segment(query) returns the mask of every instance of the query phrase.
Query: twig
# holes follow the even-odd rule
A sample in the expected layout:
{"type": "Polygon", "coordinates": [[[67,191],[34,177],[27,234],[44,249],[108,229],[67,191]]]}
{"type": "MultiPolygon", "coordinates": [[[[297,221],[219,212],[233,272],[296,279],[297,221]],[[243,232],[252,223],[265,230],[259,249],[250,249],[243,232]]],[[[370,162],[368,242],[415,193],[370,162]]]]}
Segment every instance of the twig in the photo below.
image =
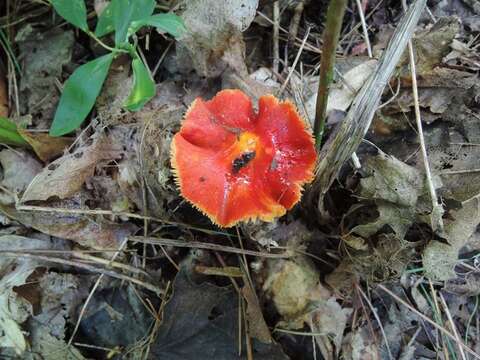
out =
{"type": "Polygon", "coordinates": [[[441,292],[439,292],[439,296],[443,307],[444,307],[445,312],[449,321],[451,328],[456,339],[456,343],[459,349],[460,355],[461,353],[462,360],[467,360],[467,358],[463,349],[461,345],[463,343],[458,333],[454,322],[450,312],[448,308],[448,306],[441,292]]]}
{"type": "Polygon", "coordinates": [[[304,10],[305,2],[305,0],[300,0],[295,7],[293,16],[290,24],[288,38],[287,46],[290,47],[292,46],[298,33],[298,30],[302,14],[304,10]]]}
{"type": "Polygon", "coordinates": [[[450,175],[467,174],[480,172],[480,168],[474,168],[476,169],[460,170],[446,171],[442,171],[438,174],[443,175],[450,175]]]}
{"type": "Polygon", "coordinates": [[[100,209],[78,209],[60,208],[26,205],[21,205],[17,204],[16,210],[21,211],[37,211],[64,214],[89,215],[98,215],[121,216],[142,220],[146,219],[153,222],[163,223],[168,225],[181,226],[194,230],[200,231],[209,234],[213,234],[231,236],[236,236],[223,232],[200,228],[185,223],[167,220],[149,216],[144,216],[139,214],[124,212],[118,212],[110,210],[100,209]]]}
{"type": "Polygon", "coordinates": [[[277,254],[272,253],[260,252],[249,250],[239,249],[234,247],[224,246],[216,244],[211,243],[199,242],[191,241],[193,242],[188,242],[172,239],[152,237],[131,236],[129,239],[131,241],[150,244],[171,246],[203,249],[247,255],[268,258],[288,258],[293,256],[289,252],[285,252],[277,254]]]}
{"type": "Polygon", "coordinates": [[[372,50],[368,34],[368,30],[361,2],[361,0],[356,0],[356,3],[358,10],[361,22],[364,38],[367,49],[368,55],[371,59],[373,56],[372,50]]]}
{"type": "MultiPolygon", "coordinates": [[[[412,84],[412,89],[414,102],[415,116],[423,163],[424,165],[427,184],[431,199],[432,205],[431,221],[432,229],[435,230],[443,231],[443,222],[442,217],[443,213],[443,209],[441,205],[439,205],[438,200],[433,182],[424,138],[421,117],[417,82],[416,73],[416,69],[413,48],[412,41],[409,39],[408,48],[410,65],[412,84]]],[[[401,0],[405,11],[407,8],[406,0],[401,0]]]]}
{"type": "Polygon", "coordinates": [[[174,43],[174,41],[170,41],[165,50],[162,54],[159,59],[155,65],[153,70],[152,71],[152,77],[155,77],[158,71],[160,66],[168,53],[170,49],[174,43]]]}
{"type": "Polygon", "coordinates": [[[301,45],[298,51],[294,61],[285,80],[280,89],[278,93],[279,96],[282,95],[285,89],[289,82],[292,75],[295,70],[306,43],[306,41],[310,32],[310,26],[307,30],[301,45]]]}
{"type": "Polygon", "coordinates": [[[314,134],[317,150],[319,151],[323,135],[326,118],[326,112],[328,101],[328,95],[331,84],[333,82],[336,51],[340,35],[343,19],[347,4],[347,0],[330,0],[329,6],[327,12],[326,23],[323,38],[323,44],[321,60],[319,86],[317,95],[315,121],[314,122],[314,134]]]}
{"type": "Polygon", "coordinates": [[[375,318],[377,322],[384,339],[386,348],[390,359],[394,359],[393,355],[392,355],[390,347],[388,341],[388,337],[387,337],[380,319],[375,308],[364,292],[360,287],[359,285],[356,285],[356,288],[367,303],[371,310],[373,315],[375,318]]]}
{"type": "Polygon", "coordinates": [[[279,74],[279,34],[280,18],[279,5],[279,1],[275,1],[273,4],[273,60],[273,70],[275,74],[279,74]]]}
{"type": "MultiPolygon", "coordinates": [[[[321,54],[321,50],[315,46],[307,42],[305,46],[305,49],[309,51],[313,52],[317,54],[321,54]]],[[[260,11],[257,11],[257,14],[268,22],[273,25],[274,21],[260,11]]],[[[284,33],[289,34],[289,31],[285,29],[281,26],[279,26],[279,30],[284,33]]],[[[299,39],[297,36],[295,39],[296,42],[301,43],[303,39],[299,39]]]]}
{"type": "MultiPolygon", "coordinates": [[[[71,254],[77,258],[83,260],[104,265],[107,267],[117,268],[122,270],[136,274],[140,274],[144,276],[150,276],[147,272],[142,269],[137,268],[133,266],[114,261],[91,255],[81,252],[75,251],[71,254]]],[[[118,252],[123,250],[117,250],[118,252]]]]}
{"type": "MultiPolygon", "coordinates": [[[[68,346],[72,346],[71,345],[80,325],[81,321],[82,320],[85,313],[86,309],[96,290],[100,284],[104,277],[104,274],[101,274],[98,278],[90,292],[82,307],[80,312],[74,329],[70,337],[68,342],[68,346]]],[[[120,247],[121,251],[124,248],[127,243],[128,239],[125,239],[122,243],[120,247]]],[[[116,257],[120,254],[120,250],[113,254],[111,261],[114,261],[116,257]]]]}

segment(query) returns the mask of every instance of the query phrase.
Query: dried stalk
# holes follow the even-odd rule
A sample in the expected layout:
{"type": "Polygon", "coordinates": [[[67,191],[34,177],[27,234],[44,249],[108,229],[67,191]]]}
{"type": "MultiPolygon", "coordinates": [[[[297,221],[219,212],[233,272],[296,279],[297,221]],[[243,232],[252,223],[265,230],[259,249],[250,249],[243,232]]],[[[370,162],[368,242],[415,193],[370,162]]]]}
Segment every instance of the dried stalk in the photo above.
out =
{"type": "Polygon", "coordinates": [[[131,241],[136,242],[157,245],[174,246],[179,247],[194,248],[211,250],[215,251],[224,252],[254,256],[268,258],[288,258],[292,256],[291,252],[287,251],[282,253],[273,253],[261,252],[220,245],[211,243],[201,242],[194,242],[196,241],[188,242],[179,240],[153,237],[130,236],[128,239],[131,241]]]}
{"type": "MultiPolygon", "coordinates": [[[[408,43],[408,50],[412,83],[412,90],[414,101],[415,117],[423,164],[424,166],[427,185],[431,199],[432,206],[431,221],[432,230],[436,231],[443,232],[443,223],[442,216],[444,211],[441,205],[439,204],[432,178],[426,146],[423,131],[420,108],[417,81],[415,61],[412,42],[411,39],[408,43]]],[[[406,9],[406,0],[402,0],[403,7],[406,9]]]]}

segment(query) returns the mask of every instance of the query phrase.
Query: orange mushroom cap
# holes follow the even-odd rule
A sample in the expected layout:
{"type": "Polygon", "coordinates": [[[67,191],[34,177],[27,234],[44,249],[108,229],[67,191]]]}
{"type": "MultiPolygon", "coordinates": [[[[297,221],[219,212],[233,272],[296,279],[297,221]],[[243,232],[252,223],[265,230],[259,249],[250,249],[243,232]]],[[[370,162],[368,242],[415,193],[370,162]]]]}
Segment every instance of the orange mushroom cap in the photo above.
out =
{"type": "Polygon", "coordinates": [[[171,146],[171,161],[182,196],[210,218],[213,223],[223,227],[230,227],[241,221],[260,219],[264,221],[271,221],[275,218],[283,215],[297,203],[301,196],[302,186],[312,180],[316,158],[313,138],[291,101],[279,102],[274,96],[268,95],[260,98],[258,114],[253,109],[251,101],[241,90],[222,90],[210,102],[198,98],[193,102],[186,114],[180,130],[173,138],[171,146]]]}

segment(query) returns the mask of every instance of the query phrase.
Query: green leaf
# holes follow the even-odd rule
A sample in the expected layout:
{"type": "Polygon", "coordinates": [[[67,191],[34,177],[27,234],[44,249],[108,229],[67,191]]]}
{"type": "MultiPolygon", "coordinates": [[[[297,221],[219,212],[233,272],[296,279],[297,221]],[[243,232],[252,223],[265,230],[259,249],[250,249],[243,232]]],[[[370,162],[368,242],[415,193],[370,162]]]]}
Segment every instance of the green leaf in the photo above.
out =
{"type": "Polygon", "coordinates": [[[156,0],[131,0],[133,8],[133,13],[131,21],[136,21],[144,18],[150,16],[153,12],[155,8],[156,2],[156,0]]]}
{"type": "Polygon", "coordinates": [[[97,37],[101,37],[106,35],[114,31],[113,13],[112,4],[111,2],[107,7],[106,7],[98,18],[97,24],[95,30],[95,34],[97,37]]]}
{"type": "Polygon", "coordinates": [[[87,17],[87,13],[85,4],[84,0],[50,0],[57,13],[70,23],[79,28],[85,31],[88,31],[87,17]]]}
{"type": "Polygon", "coordinates": [[[115,44],[117,45],[126,42],[128,37],[128,30],[132,21],[136,21],[147,17],[153,13],[156,2],[155,0],[112,0],[111,4],[113,17],[113,23],[115,31],[115,44]]]}
{"type": "Polygon", "coordinates": [[[180,37],[184,33],[186,29],[182,18],[172,13],[166,13],[162,14],[157,14],[132,22],[129,31],[132,34],[139,30],[141,28],[145,26],[151,26],[156,28],[162,31],[170,34],[176,38],[180,37]]]}
{"type": "Polygon", "coordinates": [[[4,117],[0,117],[0,143],[9,145],[24,146],[28,146],[28,142],[20,135],[17,129],[17,125],[4,117]]]}
{"type": "Polygon", "coordinates": [[[114,53],[110,53],[87,63],[77,68],[65,83],[64,88],[50,131],[50,136],[60,136],[71,132],[79,127],[93,107],[107,75],[111,63],[114,57],[114,53]]]}
{"type": "Polygon", "coordinates": [[[134,85],[130,94],[124,105],[125,108],[131,111],[136,111],[141,109],[146,102],[147,102],[155,95],[156,91],[155,84],[153,80],[149,71],[143,62],[139,58],[132,60],[132,65],[134,76],[134,85]]]}

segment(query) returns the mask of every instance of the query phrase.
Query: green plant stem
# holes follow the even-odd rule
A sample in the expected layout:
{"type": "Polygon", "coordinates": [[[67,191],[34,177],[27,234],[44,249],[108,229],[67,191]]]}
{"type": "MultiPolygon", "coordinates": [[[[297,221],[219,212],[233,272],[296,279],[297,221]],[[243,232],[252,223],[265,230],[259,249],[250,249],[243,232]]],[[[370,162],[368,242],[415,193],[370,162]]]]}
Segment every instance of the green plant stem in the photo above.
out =
{"type": "Polygon", "coordinates": [[[124,49],[114,48],[109,46],[100,40],[92,31],[88,31],[87,34],[93,39],[101,46],[107,50],[108,50],[114,53],[129,53],[129,51],[124,49]]]}
{"type": "Polygon", "coordinates": [[[323,43],[321,60],[319,85],[316,104],[316,112],[314,126],[314,134],[316,143],[317,151],[319,151],[324,131],[329,90],[333,80],[336,50],[338,43],[343,19],[347,4],[347,0],[330,0],[329,6],[327,12],[326,23],[323,38],[323,43]]]}
{"type": "Polygon", "coordinates": [[[5,51],[12,62],[19,75],[21,75],[22,74],[21,69],[21,67],[20,67],[13,51],[6,35],[2,29],[0,29],[0,43],[4,48],[5,51]]]}

